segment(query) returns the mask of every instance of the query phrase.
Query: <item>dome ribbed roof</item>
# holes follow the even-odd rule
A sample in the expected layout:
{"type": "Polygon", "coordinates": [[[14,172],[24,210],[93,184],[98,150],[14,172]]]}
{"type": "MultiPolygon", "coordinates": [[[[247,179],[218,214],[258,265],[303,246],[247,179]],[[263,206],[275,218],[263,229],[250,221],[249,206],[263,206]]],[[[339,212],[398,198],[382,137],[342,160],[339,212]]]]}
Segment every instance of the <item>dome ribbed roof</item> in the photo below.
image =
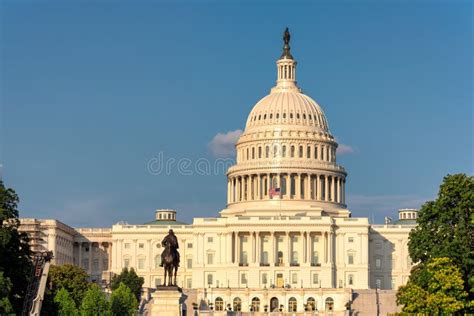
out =
{"type": "Polygon", "coordinates": [[[250,113],[246,125],[246,130],[252,127],[271,125],[298,125],[312,127],[323,131],[328,132],[328,124],[325,116],[320,106],[315,101],[305,94],[292,90],[294,91],[273,92],[260,100],[254,107],[250,113]]]}

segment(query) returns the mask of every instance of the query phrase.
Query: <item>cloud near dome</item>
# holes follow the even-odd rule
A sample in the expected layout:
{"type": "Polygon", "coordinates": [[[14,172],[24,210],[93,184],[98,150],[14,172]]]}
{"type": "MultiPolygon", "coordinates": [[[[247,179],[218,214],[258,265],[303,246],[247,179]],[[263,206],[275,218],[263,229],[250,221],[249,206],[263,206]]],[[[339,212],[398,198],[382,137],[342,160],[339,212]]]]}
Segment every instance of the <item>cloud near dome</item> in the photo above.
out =
{"type": "Polygon", "coordinates": [[[214,156],[218,158],[228,158],[234,156],[235,152],[235,144],[239,138],[242,133],[242,130],[238,129],[233,131],[229,131],[225,133],[217,133],[209,143],[208,147],[212,154],[214,156]]]}
{"type": "Polygon", "coordinates": [[[354,153],[355,150],[354,149],[352,146],[344,144],[339,144],[337,149],[336,152],[337,154],[342,155],[350,154],[354,153]]]}

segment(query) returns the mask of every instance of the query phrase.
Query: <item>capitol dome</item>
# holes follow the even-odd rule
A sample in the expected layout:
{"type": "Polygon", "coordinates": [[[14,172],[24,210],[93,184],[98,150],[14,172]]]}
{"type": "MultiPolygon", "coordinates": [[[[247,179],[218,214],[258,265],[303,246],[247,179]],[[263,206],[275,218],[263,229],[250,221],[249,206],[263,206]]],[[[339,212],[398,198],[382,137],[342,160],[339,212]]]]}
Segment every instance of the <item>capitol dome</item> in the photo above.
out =
{"type": "Polygon", "coordinates": [[[327,120],[320,106],[310,97],[302,93],[296,82],[296,62],[291,54],[289,45],[290,35],[287,29],[284,35],[283,53],[277,61],[277,76],[276,85],[271,89],[270,94],[262,98],[253,108],[248,117],[245,129],[236,144],[236,164],[228,169],[228,199],[227,208],[221,212],[221,216],[274,215],[277,210],[279,214],[293,216],[298,214],[315,215],[326,215],[346,217],[350,215],[345,203],[345,189],[346,173],[343,167],[336,164],[336,151],[338,144],[330,133],[327,120]]]}

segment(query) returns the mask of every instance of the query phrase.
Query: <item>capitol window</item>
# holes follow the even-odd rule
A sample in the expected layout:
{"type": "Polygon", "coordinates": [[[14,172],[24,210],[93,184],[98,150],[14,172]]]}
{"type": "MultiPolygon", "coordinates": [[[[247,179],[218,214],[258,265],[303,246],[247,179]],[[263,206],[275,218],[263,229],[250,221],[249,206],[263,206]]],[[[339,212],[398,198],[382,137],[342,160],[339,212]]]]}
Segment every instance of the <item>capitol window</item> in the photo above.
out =
{"type": "Polygon", "coordinates": [[[380,258],[376,258],[375,261],[375,265],[377,269],[380,269],[381,267],[381,260],[380,258]]]}
{"type": "Polygon", "coordinates": [[[293,113],[290,113],[290,119],[293,119],[293,113]]]}
{"type": "Polygon", "coordinates": [[[354,283],[354,276],[351,274],[349,274],[348,277],[348,285],[353,285],[354,283]]]}
{"type": "Polygon", "coordinates": [[[291,276],[292,284],[297,284],[298,282],[298,274],[294,272],[293,274],[292,272],[292,278],[291,276]]]}
{"type": "Polygon", "coordinates": [[[130,243],[125,243],[124,246],[125,249],[130,249],[130,243]]]}
{"type": "Polygon", "coordinates": [[[212,243],[213,241],[213,237],[208,237],[207,239],[208,243],[212,243]]]}
{"type": "Polygon", "coordinates": [[[262,158],[262,148],[260,147],[258,147],[258,158],[262,158]]]}
{"type": "Polygon", "coordinates": [[[318,159],[318,146],[315,146],[314,155],[314,159],[318,159]]]}
{"type": "Polygon", "coordinates": [[[188,243],[187,246],[188,249],[192,249],[193,248],[193,244],[192,243],[188,243]]]}
{"type": "Polygon", "coordinates": [[[192,258],[188,258],[187,261],[187,269],[191,269],[192,267],[192,258]]]}
{"type": "Polygon", "coordinates": [[[354,242],[354,238],[353,237],[349,237],[348,240],[349,243],[353,243],[354,242]]]}
{"type": "Polygon", "coordinates": [[[213,276],[212,274],[208,274],[207,277],[207,282],[209,286],[213,284],[213,276]]]}
{"type": "Polygon", "coordinates": [[[300,119],[300,114],[298,112],[296,115],[297,119],[300,119]]]}
{"type": "Polygon", "coordinates": [[[243,284],[247,284],[247,277],[246,273],[241,273],[241,283],[243,284]]]}
{"type": "Polygon", "coordinates": [[[138,261],[138,269],[145,269],[145,259],[143,258],[139,258],[138,261]]]}
{"type": "Polygon", "coordinates": [[[292,145],[290,151],[290,157],[293,158],[295,154],[295,146],[292,145]]]}
{"type": "Polygon", "coordinates": [[[130,259],[126,258],[124,260],[124,267],[127,268],[129,267],[130,263],[130,259]]]}
{"type": "Polygon", "coordinates": [[[352,252],[348,253],[348,264],[352,265],[353,263],[354,265],[354,254],[355,253],[352,252]]]}
{"type": "Polygon", "coordinates": [[[252,147],[252,159],[255,159],[255,149],[256,148],[252,147]]]}
{"type": "Polygon", "coordinates": [[[319,282],[319,275],[317,273],[313,273],[312,278],[312,283],[314,284],[318,284],[319,282]]]}
{"type": "Polygon", "coordinates": [[[282,157],[286,157],[286,147],[285,144],[282,148],[282,157]]]}
{"type": "Polygon", "coordinates": [[[302,158],[303,156],[303,146],[299,146],[299,158],[302,158]]]}
{"type": "Polygon", "coordinates": [[[285,120],[286,117],[286,113],[283,113],[283,117],[285,120]]]}
{"type": "Polygon", "coordinates": [[[267,273],[262,273],[262,284],[267,284],[267,273]]]}
{"type": "Polygon", "coordinates": [[[311,147],[308,146],[307,149],[307,158],[310,158],[311,154],[311,147]]]}
{"type": "Polygon", "coordinates": [[[269,146],[266,146],[266,158],[269,158],[269,153],[270,149],[269,146]]]}
{"type": "Polygon", "coordinates": [[[139,243],[139,248],[142,249],[144,248],[144,244],[143,243],[139,243]]]}
{"type": "Polygon", "coordinates": [[[276,113],[276,119],[279,119],[279,113],[276,113]]]}
{"type": "Polygon", "coordinates": [[[211,265],[213,264],[214,258],[214,254],[212,253],[208,253],[207,256],[207,263],[211,265]]]}

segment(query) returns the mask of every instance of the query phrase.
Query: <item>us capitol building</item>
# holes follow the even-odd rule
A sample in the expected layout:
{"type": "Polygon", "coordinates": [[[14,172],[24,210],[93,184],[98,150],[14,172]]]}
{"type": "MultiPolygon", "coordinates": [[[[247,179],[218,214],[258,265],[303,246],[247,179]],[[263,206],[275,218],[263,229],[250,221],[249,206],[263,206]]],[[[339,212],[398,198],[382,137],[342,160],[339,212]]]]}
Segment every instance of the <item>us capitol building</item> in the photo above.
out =
{"type": "Polygon", "coordinates": [[[394,289],[407,282],[412,264],[407,251],[408,234],[416,223],[417,211],[412,209],[399,210],[399,221],[376,225],[370,224],[367,217],[352,217],[346,203],[346,170],[337,163],[336,155],[338,144],[329,129],[327,120],[322,109],[313,99],[302,92],[296,81],[296,61],[290,52],[289,35],[286,31],[282,56],[276,61],[277,84],[253,108],[248,117],[245,130],[236,144],[236,164],[229,168],[227,174],[227,205],[216,218],[195,218],[191,224],[178,222],[175,210],[157,210],[153,221],[140,225],[116,224],[109,228],[73,228],[54,219],[21,219],[21,230],[29,232],[34,250],[51,249],[55,254],[54,264],[73,264],[83,267],[94,281],[105,282],[126,267],[132,267],[145,279],[144,287],[151,290],[162,283],[163,273],[161,266],[161,241],[171,227],[178,238],[181,264],[178,274],[178,284],[188,291],[187,309],[191,311],[193,302],[202,310],[213,309],[216,313],[230,307],[235,311],[273,312],[281,310],[287,312],[317,311],[321,313],[343,313],[350,306],[357,306],[357,299],[362,309],[384,301],[379,295],[391,295],[394,304],[394,289]]]}

